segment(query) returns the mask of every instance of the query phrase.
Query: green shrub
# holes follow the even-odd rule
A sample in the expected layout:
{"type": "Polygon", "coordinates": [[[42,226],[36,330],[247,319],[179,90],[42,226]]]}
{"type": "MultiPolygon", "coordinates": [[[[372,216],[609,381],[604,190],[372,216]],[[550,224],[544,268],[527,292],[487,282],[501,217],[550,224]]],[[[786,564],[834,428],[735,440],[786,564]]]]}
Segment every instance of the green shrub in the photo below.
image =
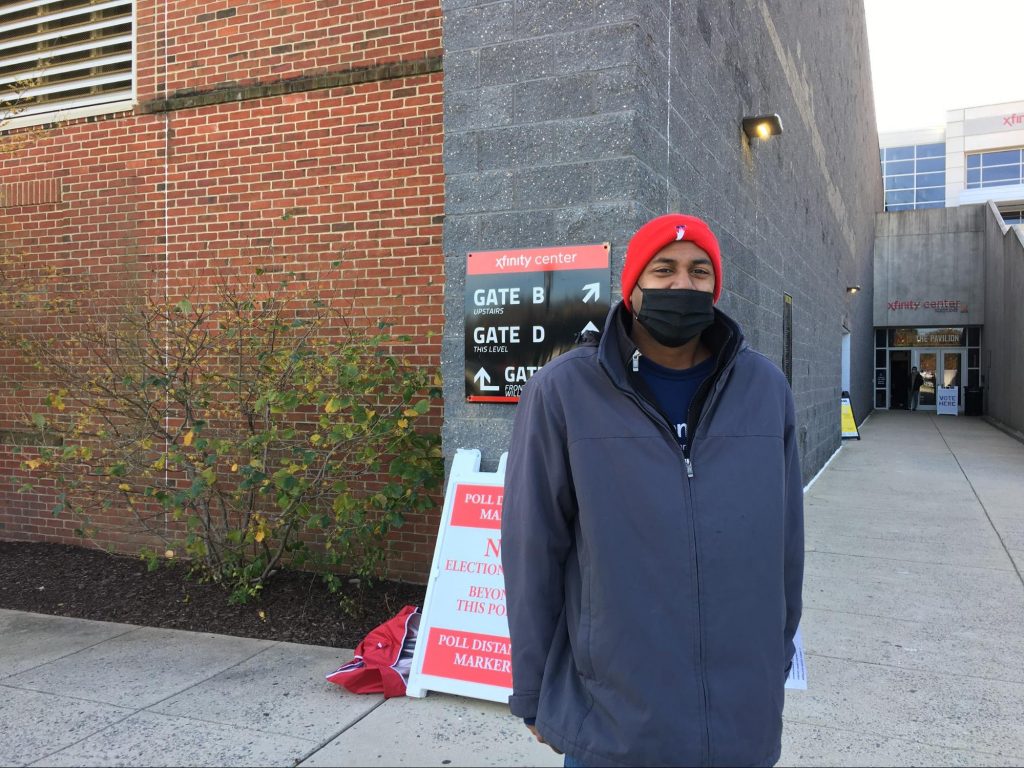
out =
{"type": "MultiPolygon", "coordinates": [[[[438,426],[424,426],[424,417],[437,410],[440,382],[436,370],[408,362],[399,352],[412,350],[410,338],[392,335],[385,324],[374,324],[334,310],[292,279],[278,280],[257,269],[243,288],[229,281],[212,300],[143,298],[114,313],[51,298],[43,302],[56,320],[33,329],[7,329],[50,386],[45,410],[30,415],[31,428],[40,432],[38,456],[23,463],[32,476],[50,478],[60,493],[53,514],[74,516],[79,535],[99,538],[123,517],[132,520],[128,532],[163,544],[143,552],[152,565],[183,553],[200,577],[225,584],[235,602],[254,597],[281,564],[318,569],[331,587],[339,587],[338,573],[373,579],[386,559],[386,536],[403,524],[406,514],[434,507],[443,474],[438,426]]],[[[315,274],[304,285],[323,284],[315,274]]]]}

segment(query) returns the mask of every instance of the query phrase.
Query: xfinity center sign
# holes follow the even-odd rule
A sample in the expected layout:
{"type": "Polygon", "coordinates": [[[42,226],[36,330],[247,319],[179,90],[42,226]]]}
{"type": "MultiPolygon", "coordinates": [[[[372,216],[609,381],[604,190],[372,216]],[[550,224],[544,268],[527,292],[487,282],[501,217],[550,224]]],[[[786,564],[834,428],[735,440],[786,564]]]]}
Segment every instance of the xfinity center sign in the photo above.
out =
{"type": "Polygon", "coordinates": [[[466,397],[469,402],[517,402],[525,382],[546,363],[574,346],[583,331],[601,331],[610,305],[610,246],[606,244],[469,253],[467,261],[465,299],[465,375],[466,397]]]}

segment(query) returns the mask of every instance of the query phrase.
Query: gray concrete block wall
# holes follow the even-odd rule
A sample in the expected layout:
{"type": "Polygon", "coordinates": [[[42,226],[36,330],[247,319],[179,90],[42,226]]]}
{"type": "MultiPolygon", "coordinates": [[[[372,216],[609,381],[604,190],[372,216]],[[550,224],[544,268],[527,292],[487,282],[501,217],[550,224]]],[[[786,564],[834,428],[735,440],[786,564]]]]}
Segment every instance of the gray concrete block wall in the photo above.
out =
{"type": "Polygon", "coordinates": [[[506,445],[514,406],[467,404],[464,399],[462,322],[465,255],[469,250],[611,241],[615,291],[628,237],[648,218],[675,209],[708,219],[722,242],[725,290],[720,306],[743,324],[751,344],[781,365],[783,292],[794,298],[794,380],[805,472],[809,478],[838,446],[841,332],[844,324],[853,332],[853,396],[858,417],[870,411],[873,358],[870,305],[875,214],[881,207],[881,182],[863,15],[861,4],[682,1],[672,0],[512,0],[484,3],[456,0],[445,2],[446,164],[449,191],[446,211],[445,448],[479,447],[492,467],[506,445]],[[781,137],[751,146],[740,132],[742,116],[778,111],[786,131],[781,137]],[[860,284],[864,292],[850,299],[844,286],[860,284]]]}
{"type": "Polygon", "coordinates": [[[985,296],[986,207],[982,205],[929,209],[880,214],[877,218],[874,266],[873,324],[879,327],[897,326],[926,327],[950,325],[982,325],[986,323],[985,296]],[[959,300],[968,306],[968,312],[951,314],[923,306],[926,301],[938,299],[959,300]],[[911,300],[923,304],[916,309],[890,309],[889,302],[911,300]]]}
{"type": "MultiPolygon", "coordinates": [[[[617,251],[644,219],[642,208],[659,205],[659,179],[635,154],[637,47],[642,44],[637,1],[516,0],[512,2],[444,2],[446,216],[444,242],[446,261],[446,323],[442,354],[446,411],[444,432],[446,456],[461,447],[482,449],[485,468],[492,469],[508,442],[514,405],[465,403],[463,317],[466,254],[472,250],[612,241],[617,251]]],[[[616,253],[615,282],[623,254],[616,253]]]]}
{"type": "Polygon", "coordinates": [[[985,406],[987,415],[1019,434],[1024,432],[1024,346],[1020,343],[1024,335],[1024,236],[1009,227],[1005,232],[993,205],[989,204],[983,207],[985,216],[985,276],[986,322],[982,334],[982,372],[985,389],[985,406]]]}

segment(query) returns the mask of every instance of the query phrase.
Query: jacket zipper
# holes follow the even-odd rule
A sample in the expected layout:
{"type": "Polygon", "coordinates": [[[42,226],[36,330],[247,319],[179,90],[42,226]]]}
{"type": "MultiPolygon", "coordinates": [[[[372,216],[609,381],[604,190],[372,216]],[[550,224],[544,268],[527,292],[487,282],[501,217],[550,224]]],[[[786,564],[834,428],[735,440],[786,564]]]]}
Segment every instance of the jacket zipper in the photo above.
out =
{"type": "MultiPolygon", "coordinates": [[[[687,492],[689,496],[691,515],[691,533],[694,544],[694,570],[696,577],[697,600],[696,598],[700,679],[704,717],[704,764],[711,764],[711,747],[709,697],[707,686],[704,633],[701,597],[702,593],[697,528],[696,523],[696,508],[692,484],[694,472],[691,454],[705,406],[708,400],[714,393],[721,373],[719,369],[722,361],[716,361],[716,374],[703,384],[695,395],[695,400],[699,401],[700,408],[697,412],[697,419],[692,429],[688,429],[687,445],[681,451],[687,477],[687,492]]],[[[688,415],[688,425],[691,420],[688,415]]]]}
{"type": "MultiPolygon", "coordinates": [[[[692,444],[692,436],[688,441],[686,450],[680,449],[679,454],[683,461],[688,481],[686,485],[690,503],[691,515],[691,533],[694,544],[694,569],[696,577],[697,597],[696,601],[698,636],[698,654],[701,701],[704,714],[704,759],[701,764],[710,764],[710,716],[708,706],[708,695],[706,677],[703,626],[700,595],[700,569],[697,551],[696,510],[690,480],[694,477],[691,458],[688,454],[692,444]]],[[[671,427],[656,408],[657,418],[653,416],[643,397],[631,392],[623,390],[649,417],[668,432],[671,441],[678,446],[677,438],[672,431],[671,427]]],[[[691,434],[697,433],[695,428],[691,434]]]]}
{"type": "MultiPolygon", "coordinates": [[[[716,363],[716,373],[704,383],[695,395],[695,401],[699,402],[700,407],[697,413],[697,418],[692,430],[688,429],[688,439],[685,448],[681,451],[688,480],[687,485],[691,511],[691,533],[694,543],[694,570],[696,575],[698,643],[702,700],[704,712],[704,764],[711,765],[711,745],[709,699],[707,684],[703,619],[701,597],[702,593],[696,513],[696,504],[694,499],[692,482],[694,477],[692,450],[707,401],[714,395],[721,372],[721,360],[716,363]]],[[[688,424],[694,408],[691,402],[688,424]]]]}
{"type": "MultiPolygon", "coordinates": [[[[696,506],[692,486],[693,471],[691,458],[684,452],[683,458],[688,479],[687,486],[691,512],[691,533],[694,544],[694,570],[696,577],[696,587],[697,597],[696,601],[701,692],[704,715],[704,764],[710,764],[710,726],[709,697],[707,688],[705,655],[704,632],[702,610],[702,591],[696,518],[696,506]]],[[[687,444],[687,452],[692,446],[692,436],[695,430],[687,444]]]]}
{"type": "MultiPolygon", "coordinates": [[[[731,362],[739,352],[740,347],[733,346],[729,360],[722,357],[722,353],[731,346],[735,335],[731,332],[718,353],[714,372],[695,394],[695,400],[701,403],[692,432],[688,427],[688,440],[686,448],[680,451],[688,480],[686,484],[690,502],[691,514],[691,532],[694,544],[694,566],[697,582],[697,623],[698,627],[699,673],[703,701],[705,738],[704,745],[704,764],[709,764],[711,760],[710,733],[710,718],[706,677],[703,626],[700,597],[701,593],[699,560],[697,544],[696,511],[691,482],[694,476],[693,463],[690,454],[699,425],[709,398],[713,397],[723,374],[726,363],[731,362]]],[[[630,398],[654,421],[668,431],[670,438],[674,444],[678,445],[675,434],[658,409],[652,409],[658,417],[654,417],[649,406],[643,398],[630,388],[617,386],[630,398]]],[[[633,372],[638,371],[639,350],[634,349],[631,364],[633,372]]]]}

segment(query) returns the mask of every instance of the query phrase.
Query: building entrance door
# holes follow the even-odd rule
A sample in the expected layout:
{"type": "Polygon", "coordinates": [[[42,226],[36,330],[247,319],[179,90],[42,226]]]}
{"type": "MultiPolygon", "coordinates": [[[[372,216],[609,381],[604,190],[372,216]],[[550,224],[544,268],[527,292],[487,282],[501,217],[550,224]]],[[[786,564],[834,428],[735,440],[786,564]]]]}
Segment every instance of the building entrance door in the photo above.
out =
{"type": "Polygon", "coordinates": [[[958,387],[958,410],[962,412],[963,406],[962,372],[963,368],[963,350],[914,349],[913,362],[924,380],[919,401],[919,410],[934,411],[936,407],[936,391],[938,387],[958,387]]]}
{"type": "Polygon", "coordinates": [[[939,381],[939,386],[957,389],[957,411],[962,414],[964,410],[964,390],[962,378],[963,364],[963,352],[959,350],[942,350],[940,354],[941,362],[941,373],[939,381]]]}
{"type": "Polygon", "coordinates": [[[938,352],[933,350],[914,349],[914,364],[917,368],[924,381],[921,387],[918,405],[918,410],[934,411],[936,407],[936,386],[938,366],[938,352]]]}
{"type": "Polygon", "coordinates": [[[890,354],[890,390],[889,409],[910,409],[910,350],[892,350],[890,354]]]}

